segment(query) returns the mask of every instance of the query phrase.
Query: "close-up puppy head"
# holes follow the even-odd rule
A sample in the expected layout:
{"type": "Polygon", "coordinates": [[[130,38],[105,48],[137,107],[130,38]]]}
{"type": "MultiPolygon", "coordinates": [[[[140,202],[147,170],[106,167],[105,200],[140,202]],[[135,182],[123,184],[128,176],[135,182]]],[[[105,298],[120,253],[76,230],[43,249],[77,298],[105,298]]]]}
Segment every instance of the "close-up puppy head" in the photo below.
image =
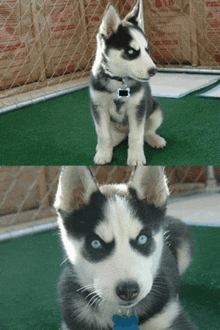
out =
{"type": "Polygon", "coordinates": [[[140,166],[135,168],[128,184],[98,185],[88,167],[63,167],[61,173],[55,202],[62,241],[68,258],[73,265],[77,275],[79,283],[82,287],[89,288],[98,295],[100,299],[119,306],[134,306],[150,292],[159,265],[163,247],[163,237],[164,233],[163,226],[168,190],[163,169],[159,167],[148,167],[140,166]]]}
{"type": "Polygon", "coordinates": [[[105,67],[113,76],[128,77],[140,81],[148,81],[156,72],[156,67],[149,54],[149,45],[147,40],[143,31],[143,23],[140,17],[140,6],[138,1],[132,11],[122,20],[121,19],[117,11],[113,5],[109,4],[106,9],[101,23],[97,37],[98,49],[98,53],[101,53],[103,63],[105,63],[105,67]]]}

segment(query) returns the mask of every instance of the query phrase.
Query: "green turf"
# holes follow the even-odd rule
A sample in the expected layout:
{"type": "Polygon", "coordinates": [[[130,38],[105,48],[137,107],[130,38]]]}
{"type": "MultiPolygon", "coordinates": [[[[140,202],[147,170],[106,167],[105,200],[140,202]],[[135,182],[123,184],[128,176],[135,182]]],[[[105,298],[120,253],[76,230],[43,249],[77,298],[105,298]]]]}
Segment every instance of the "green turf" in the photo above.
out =
{"type": "MultiPolygon", "coordinates": [[[[61,269],[62,253],[57,232],[49,232],[19,239],[11,242],[5,242],[0,244],[0,258],[1,262],[0,273],[0,290],[1,294],[0,305],[0,330],[58,330],[60,323],[60,314],[56,292],[56,285],[61,269]]],[[[190,229],[194,236],[195,246],[195,251],[194,260],[188,271],[184,275],[181,283],[181,300],[191,319],[198,325],[200,330],[215,330],[219,329],[220,319],[220,282],[219,278],[220,270],[220,247],[219,243],[220,239],[220,228],[192,227],[190,229]]]]}
{"type": "MultiPolygon", "coordinates": [[[[94,165],[93,160],[95,153],[96,135],[90,111],[88,88],[83,90],[15,111],[1,115],[0,132],[0,164],[5,165],[62,165],[66,164],[79,165],[94,165]]],[[[219,99],[197,97],[195,92],[191,94],[179,99],[158,98],[164,109],[164,121],[158,132],[167,140],[167,147],[163,150],[156,150],[145,144],[145,153],[148,165],[220,165],[220,103],[219,99]]],[[[128,144],[125,140],[123,143],[115,148],[111,165],[126,165],[128,144]]]]}

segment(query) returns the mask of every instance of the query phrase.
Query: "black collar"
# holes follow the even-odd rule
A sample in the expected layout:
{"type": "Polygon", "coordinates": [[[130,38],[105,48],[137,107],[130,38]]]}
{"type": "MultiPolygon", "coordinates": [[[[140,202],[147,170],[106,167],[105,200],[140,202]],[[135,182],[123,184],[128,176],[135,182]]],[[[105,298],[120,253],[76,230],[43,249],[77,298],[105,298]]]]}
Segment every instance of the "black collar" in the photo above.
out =
{"type": "Polygon", "coordinates": [[[107,76],[111,79],[121,82],[125,82],[123,80],[124,78],[116,76],[112,76],[107,74],[107,76]]]}
{"type": "Polygon", "coordinates": [[[104,70],[104,74],[109,78],[120,82],[124,82],[125,77],[122,77],[124,78],[117,76],[113,76],[105,67],[104,70]]]}
{"type": "Polygon", "coordinates": [[[109,78],[113,80],[115,80],[121,82],[125,84],[125,79],[129,80],[133,80],[133,79],[129,77],[125,77],[113,76],[109,70],[107,68],[105,64],[106,63],[102,63],[103,73],[109,78]]]}

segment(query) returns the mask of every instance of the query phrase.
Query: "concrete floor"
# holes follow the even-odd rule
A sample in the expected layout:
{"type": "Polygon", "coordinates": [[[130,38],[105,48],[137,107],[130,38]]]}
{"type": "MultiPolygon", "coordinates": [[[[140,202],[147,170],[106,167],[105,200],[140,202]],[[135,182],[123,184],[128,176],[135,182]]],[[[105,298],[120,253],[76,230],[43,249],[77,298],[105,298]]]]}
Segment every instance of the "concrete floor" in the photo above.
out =
{"type": "Polygon", "coordinates": [[[184,221],[188,224],[192,224],[206,226],[220,226],[220,193],[206,193],[190,196],[170,199],[168,203],[167,214],[177,217],[184,221]]]}

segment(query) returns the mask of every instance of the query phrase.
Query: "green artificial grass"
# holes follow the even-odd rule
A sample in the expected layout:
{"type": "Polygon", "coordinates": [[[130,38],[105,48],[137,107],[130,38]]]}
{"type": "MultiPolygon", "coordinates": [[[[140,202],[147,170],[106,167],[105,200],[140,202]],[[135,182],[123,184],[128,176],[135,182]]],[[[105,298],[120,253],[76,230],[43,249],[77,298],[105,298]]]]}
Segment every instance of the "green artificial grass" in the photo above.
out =
{"type": "MultiPolygon", "coordinates": [[[[90,111],[90,105],[88,89],[84,89],[61,97],[56,98],[12,112],[1,114],[0,133],[0,165],[94,165],[93,159],[95,154],[96,140],[96,134],[90,111]]],[[[211,98],[199,98],[196,92],[179,99],[158,98],[164,110],[164,122],[157,132],[167,140],[167,147],[163,150],[153,149],[145,143],[144,149],[148,165],[220,165],[220,100],[211,98]]],[[[111,165],[126,165],[128,144],[127,139],[115,148],[111,165]]],[[[198,92],[207,90],[206,88],[198,92]]]]}
{"type": "MultiPolygon", "coordinates": [[[[57,232],[48,232],[23,238],[9,242],[4,242],[0,244],[1,265],[0,272],[1,277],[0,288],[1,293],[0,306],[0,330],[58,330],[60,325],[60,314],[56,291],[56,284],[61,271],[62,253],[57,232]]],[[[197,324],[200,330],[215,330],[219,329],[220,319],[220,282],[219,278],[220,270],[220,247],[219,243],[220,237],[220,228],[202,227],[191,226],[190,229],[193,234],[195,243],[195,252],[194,259],[190,267],[183,277],[181,283],[181,290],[180,294],[181,300],[191,320],[197,324]]]]}

